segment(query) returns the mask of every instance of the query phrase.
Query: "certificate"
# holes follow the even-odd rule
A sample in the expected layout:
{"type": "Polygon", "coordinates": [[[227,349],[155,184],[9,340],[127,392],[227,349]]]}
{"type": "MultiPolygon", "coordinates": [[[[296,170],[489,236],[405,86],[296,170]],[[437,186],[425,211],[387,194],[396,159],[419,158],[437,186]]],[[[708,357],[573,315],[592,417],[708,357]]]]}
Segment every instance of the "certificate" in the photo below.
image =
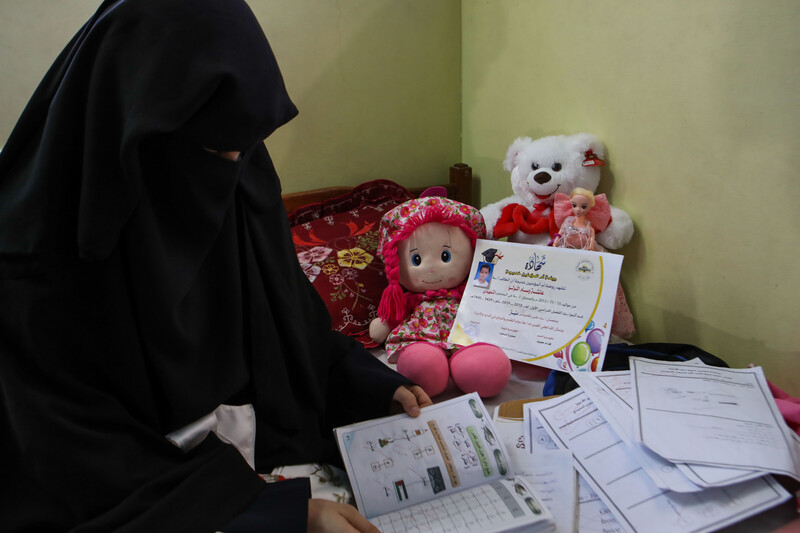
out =
{"type": "Polygon", "coordinates": [[[601,370],[610,332],[622,259],[620,255],[590,251],[538,246],[478,239],[470,273],[448,341],[462,346],[484,341],[498,346],[512,359],[563,371],[601,370]]]}

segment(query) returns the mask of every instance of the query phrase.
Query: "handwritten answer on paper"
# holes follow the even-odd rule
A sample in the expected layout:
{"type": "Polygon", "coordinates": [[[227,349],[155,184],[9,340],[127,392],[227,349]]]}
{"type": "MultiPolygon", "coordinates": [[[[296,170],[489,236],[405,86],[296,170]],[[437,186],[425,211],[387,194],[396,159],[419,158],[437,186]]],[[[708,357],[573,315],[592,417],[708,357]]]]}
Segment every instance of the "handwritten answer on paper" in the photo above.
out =
{"type": "MultiPolygon", "coordinates": [[[[673,462],[667,460],[636,442],[634,422],[633,393],[630,370],[606,372],[574,374],[574,379],[590,397],[601,411],[616,433],[625,441],[630,453],[634,456],[657,485],[661,488],[681,492],[694,492],[704,488],[726,486],[758,477],[764,473],[745,469],[673,462]]],[[[685,363],[703,366],[698,358],[685,363]]]]}
{"type": "Polygon", "coordinates": [[[776,406],[761,368],[757,367],[742,369],[692,365],[684,363],[631,358],[631,366],[636,432],[637,439],[660,455],[672,461],[741,468],[782,474],[800,480],[800,459],[794,456],[792,435],[776,406]]]}

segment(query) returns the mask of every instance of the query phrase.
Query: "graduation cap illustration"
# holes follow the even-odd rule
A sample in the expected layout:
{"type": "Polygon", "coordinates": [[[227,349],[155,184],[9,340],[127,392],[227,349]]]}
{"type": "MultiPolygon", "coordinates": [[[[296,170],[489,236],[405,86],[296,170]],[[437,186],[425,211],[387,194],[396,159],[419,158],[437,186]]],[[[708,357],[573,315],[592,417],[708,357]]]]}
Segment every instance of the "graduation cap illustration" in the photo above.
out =
{"type": "Polygon", "coordinates": [[[498,252],[497,248],[491,248],[482,252],[483,257],[486,262],[496,264],[498,260],[502,258],[502,254],[498,252]]]}

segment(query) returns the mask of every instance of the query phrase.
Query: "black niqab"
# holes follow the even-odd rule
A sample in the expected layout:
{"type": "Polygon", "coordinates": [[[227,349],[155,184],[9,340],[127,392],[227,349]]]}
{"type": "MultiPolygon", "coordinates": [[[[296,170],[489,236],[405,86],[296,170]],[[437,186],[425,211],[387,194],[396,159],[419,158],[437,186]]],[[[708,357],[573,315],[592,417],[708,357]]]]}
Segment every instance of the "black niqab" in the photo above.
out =
{"type": "Polygon", "coordinates": [[[375,361],[354,342],[331,331],[328,312],[298,266],[281,199],[279,181],[262,140],[296,115],[270,47],[250,9],[241,0],[108,0],[70,42],[37,89],[0,156],[0,428],[7,443],[0,464],[5,479],[0,490],[0,531],[213,531],[241,510],[264,486],[234,449],[211,436],[189,454],[176,449],[163,436],[209,413],[221,403],[253,403],[257,414],[257,464],[261,472],[277,465],[335,459],[330,428],[343,422],[386,414],[392,393],[404,380],[375,361]],[[241,161],[229,161],[204,149],[242,151],[241,161]],[[347,401],[358,387],[358,403],[347,401]]]}

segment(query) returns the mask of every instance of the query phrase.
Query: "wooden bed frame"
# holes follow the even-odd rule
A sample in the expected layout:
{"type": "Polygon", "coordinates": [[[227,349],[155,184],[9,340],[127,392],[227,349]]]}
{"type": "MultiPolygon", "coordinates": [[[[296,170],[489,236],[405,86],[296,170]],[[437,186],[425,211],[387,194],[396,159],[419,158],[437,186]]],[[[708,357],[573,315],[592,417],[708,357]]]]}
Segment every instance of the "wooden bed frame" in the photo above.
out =
{"type": "MultiPolygon", "coordinates": [[[[457,163],[449,168],[449,182],[445,184],[433,184],[429,186],[440,185],[447,189],[447,197],[472,206],[472,167],[463,163],[457,163]]],[[[282,196],[286,211],[290,213],[299,207],[314,203],[322,202],[349,192],[354,187],[344,186],[335,186],[285,194],[282,196]]],[[[418,196],[428,187],[417,187],[408,189],[411,193],[418,196]]]]}

